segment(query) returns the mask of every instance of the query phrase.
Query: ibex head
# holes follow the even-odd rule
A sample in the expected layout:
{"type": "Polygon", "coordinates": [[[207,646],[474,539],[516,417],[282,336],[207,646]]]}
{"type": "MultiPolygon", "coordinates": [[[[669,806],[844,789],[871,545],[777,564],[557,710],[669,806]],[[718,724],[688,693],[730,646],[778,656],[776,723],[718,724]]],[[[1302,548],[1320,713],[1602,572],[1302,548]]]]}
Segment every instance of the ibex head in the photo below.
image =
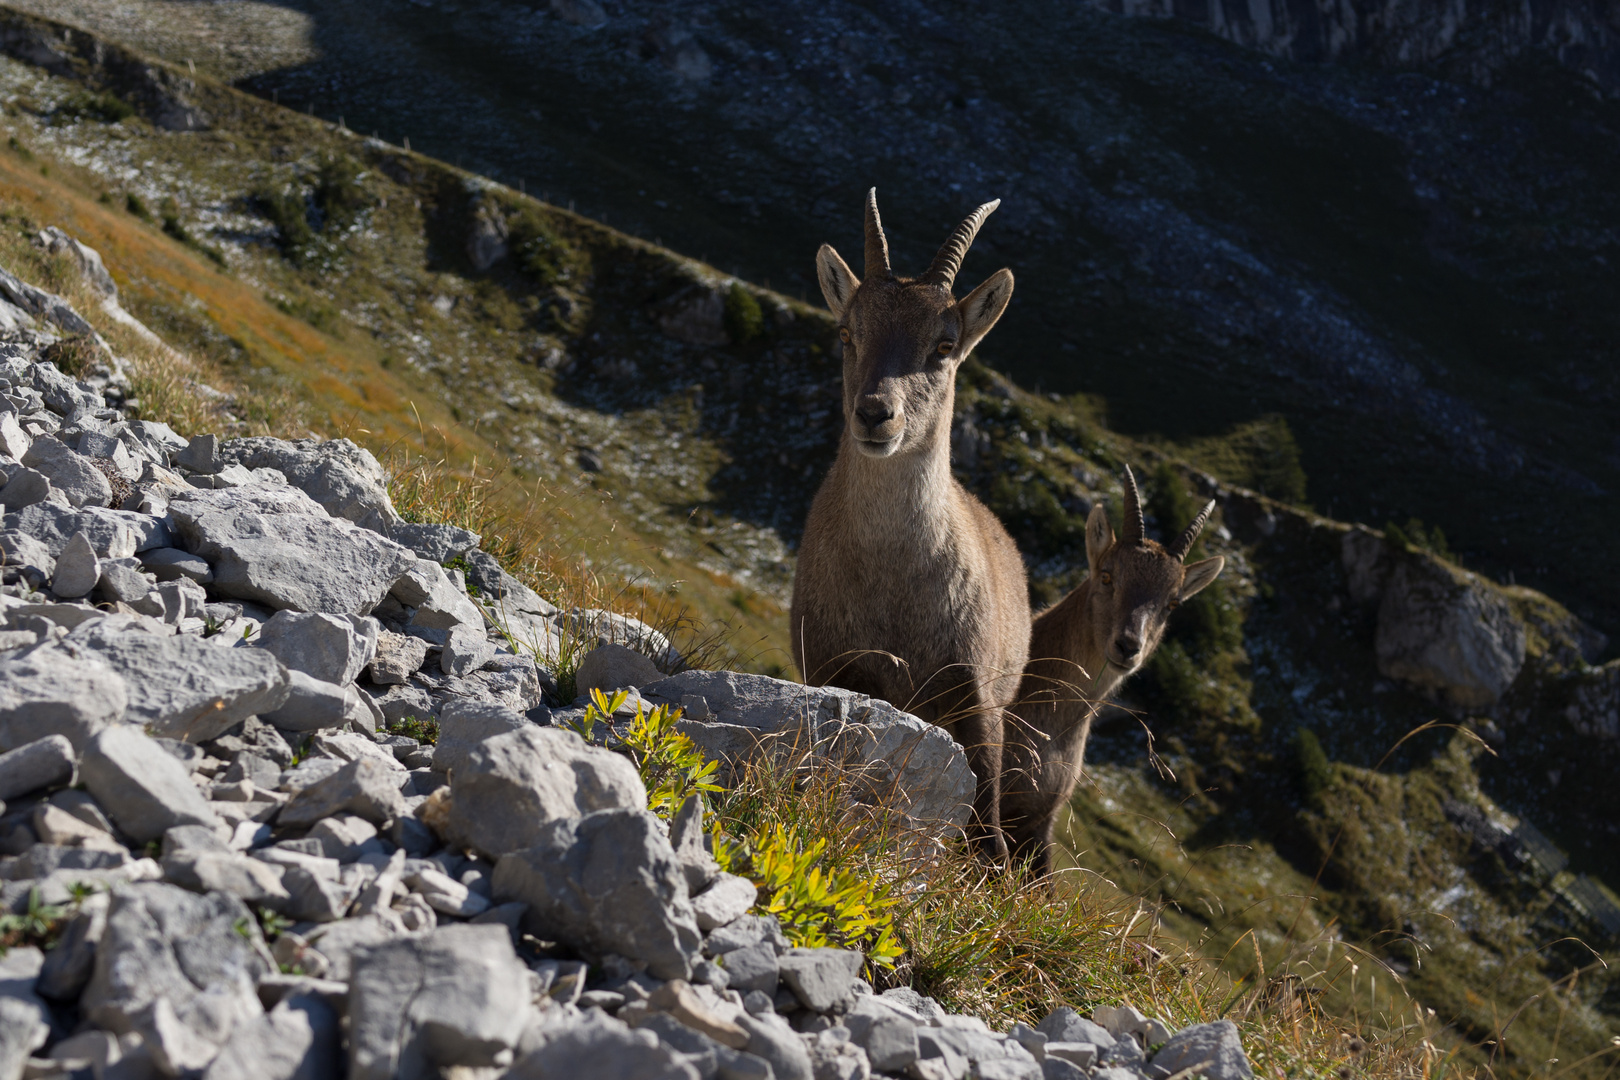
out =
{"type": "Polygon", "coordinates": [[[1116,539],[1103,506],[1099,503],[1089,514],[1086,530],[1086,548],[1093,584],[1088,611],[1095,642],[1101,643],[1108,665],[1127,676],[1141,666],[1159,644],[1171,613],[1178,605],[1210,584],[1224,568],[1224,558],[1216,556],[1187,565],[1184,560],[1216,505],[1212,499],[1175,540],[1166,546],[1145,537],[1140,496],[1129,466],[1125,472],[1124,533],[1116,539]]]}
{"type": "Polygon", "coordinates": [[[950,424],[956,369],[1004,312],[1013,290],[1013,274],[1002,268],[958,303],[951,288],[962,261],[984,219],[999,205],[999,200],[980,206],[953,232],[924,274],[914,280],[894,276],[873,190],[867,197],[865,227],[865,280],[858,279],[832,247],[824,244],[817,254],[818,277],[827,304],[839,322],[839,333],[844,345],[843,405],[847,428],[859,453],[876,459],[929,445],[950,424]]]}

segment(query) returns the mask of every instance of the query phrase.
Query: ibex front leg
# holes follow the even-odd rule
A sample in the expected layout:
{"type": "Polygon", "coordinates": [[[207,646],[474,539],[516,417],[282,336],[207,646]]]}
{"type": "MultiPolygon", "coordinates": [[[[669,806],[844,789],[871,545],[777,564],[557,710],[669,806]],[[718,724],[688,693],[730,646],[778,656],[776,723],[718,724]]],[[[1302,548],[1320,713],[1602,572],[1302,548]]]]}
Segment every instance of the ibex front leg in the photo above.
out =
{"type": "Polygon", "coordinates": [[[976,786],[968,835],[969,841],[981,858],[997,865],[1006,865],[1009,850],[1001,825],[1001,776],[1005,725],[1001,707],[985,705],[980,691],[970,688],[954,718],[944,725],[953,738],[964,748],[969,765],[976,777],[976,786]]]}

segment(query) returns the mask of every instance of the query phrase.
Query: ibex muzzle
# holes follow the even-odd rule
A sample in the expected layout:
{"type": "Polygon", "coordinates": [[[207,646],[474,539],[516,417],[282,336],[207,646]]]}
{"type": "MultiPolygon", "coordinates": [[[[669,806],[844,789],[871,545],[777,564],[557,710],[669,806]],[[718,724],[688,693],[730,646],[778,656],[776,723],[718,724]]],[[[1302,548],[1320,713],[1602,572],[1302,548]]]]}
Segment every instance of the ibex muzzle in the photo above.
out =
{"type": "Polygon", "coordinates": [[[1027,657],[1030,627],[1025,569],[1013,541],[992,513],[962,488],[951,473],[949,441],[956,369],[1007,307],[1013,276],[1003,269],[959,302],[950,291],[968,245],[995,203],[979,207],[953,234],[922,276],[910,280],[893,274],[873,192],[866,203],[866,278],[860,281],[831,247],[822,246],[817,261],[820,283],[844,344],[844,436],[836,459],[813,503],[801,542],[791,612],[794,657],[807,683],[836,685],[886,700],[948,730],[965,749],[977,777],[971,835],[987,856],[1000,862],[1008,851],[999,824],[999,778],[1004,708],[1014,699],[1027,657]]]}

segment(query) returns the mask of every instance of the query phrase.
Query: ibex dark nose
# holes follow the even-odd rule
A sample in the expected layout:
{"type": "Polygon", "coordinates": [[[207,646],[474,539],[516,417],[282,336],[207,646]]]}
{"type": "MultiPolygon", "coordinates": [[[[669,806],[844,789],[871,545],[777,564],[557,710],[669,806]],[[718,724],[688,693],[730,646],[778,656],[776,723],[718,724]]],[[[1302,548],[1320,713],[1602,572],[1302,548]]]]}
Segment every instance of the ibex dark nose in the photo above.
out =
{"type": "Polygon", "coordinates": [[[1115,649],[1122,659],[1129,661],[1134,660],[1140,651],[1141,643],[1139,638],[1133,634],[1122,634],[1115,639],[1115,649]]]}
{"type": "Polygon", "coordinates": [[[876,427],[894,418],[894,411],[891,405],[884,399],[873,397],[862,399],[856,409],[856,415],[869,427],[876,427]]]}

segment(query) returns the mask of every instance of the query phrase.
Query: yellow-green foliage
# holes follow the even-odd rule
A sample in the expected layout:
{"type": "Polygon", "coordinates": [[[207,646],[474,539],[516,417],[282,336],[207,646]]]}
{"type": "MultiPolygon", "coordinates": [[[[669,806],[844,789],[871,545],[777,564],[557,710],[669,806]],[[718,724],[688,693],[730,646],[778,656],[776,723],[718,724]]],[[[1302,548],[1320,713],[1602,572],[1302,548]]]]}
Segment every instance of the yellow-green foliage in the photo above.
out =
{"type": "MultiPolygon", "coordinates": [[[[648,710],[639,701],[636,713],[623,733],[617,736],[616,747],[628,755],[637,766],[648,795],[649,809],[668,821],[693,792],[714,793],[722,790],[712,780],[719,763],[706,759],[690,738],[676,728],[682,713],[678,707],[658,706],[648,710]]],[[[621,689],[610,698],[599,689],[593,689],[583,717],[571,727],[588,741],[592,741],[597,722],[607,723],[628,698],[628,692],[621,689]]]]}
{"type": "Polygon", "coordinates": [[[724,853],[727,871],[748,877],[761,891],[754,910],[776,916],[786,937],[796,946],[850,948],[864,950],[870,963],[891,968],[904,951],[895,931],[893,910],[896,904],[890,883],[833,865],[827,857],[828,839],[826,835],[812,840],[791,830],[780,820],[766,830],[752,836],[735,847],[716,845],[717,854],[724,853]]]}

